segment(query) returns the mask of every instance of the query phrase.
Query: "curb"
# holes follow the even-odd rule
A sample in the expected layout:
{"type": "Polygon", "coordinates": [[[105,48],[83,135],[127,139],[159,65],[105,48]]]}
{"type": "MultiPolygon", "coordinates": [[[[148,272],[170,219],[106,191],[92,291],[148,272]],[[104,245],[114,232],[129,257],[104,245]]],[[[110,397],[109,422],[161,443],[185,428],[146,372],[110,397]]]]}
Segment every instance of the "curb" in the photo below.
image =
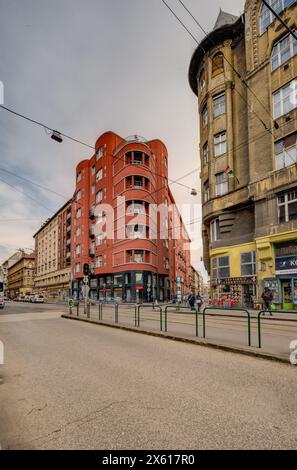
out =
{"type": "Polygon", "coordinates": [[[283,363],[291,366],[289,359],[284,356],[268,353],[242,347],[230,346],[219,343],[211,342],[204,339],[194,339],[187,337],[165,333],[139,329],[132,327],[111,323],[94,321],[86,318],[81,318],[68,315],[62,314],[61,318],[77,321],[81,321],[87,323],[127,331],[165,339],[173,341],[176,341],[199,346],[204,346],[210,348],[244,355],[261,359],[265,359],[270,361],[283,363]]]}

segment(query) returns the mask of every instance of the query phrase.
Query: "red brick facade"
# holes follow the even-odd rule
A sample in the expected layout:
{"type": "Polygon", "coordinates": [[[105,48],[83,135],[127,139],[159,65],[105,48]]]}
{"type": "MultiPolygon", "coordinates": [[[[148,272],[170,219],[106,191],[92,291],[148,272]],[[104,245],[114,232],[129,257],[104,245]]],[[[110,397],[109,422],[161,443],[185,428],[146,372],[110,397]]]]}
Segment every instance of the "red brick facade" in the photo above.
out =
{"type": "Polygon", "coordinates": [[[180,276],[182,287],[177,289],[184,295],[190,293],[191,283],[190,255],[187,232],[182,228],[175,240],[174,235],[178,227],[183,227],[179,214],[166,213],[166,207],[175,203],[168,185],[168,156],[166,147],[161,141],[155,140],[148,142],[136,136],[127,140],[111,132],[107,132],[96,141],[96,152],[91,159],[82,161],[76,168],[76,189],[74,197],[72,233],[72,263],[74,296],[78,296],[83,276],[83,264],[88,263],[93,275],[91,281],[91,297],[96,298],[116,297],[128,301],[141,300],[145,301],[168,300],[176,295],[176,279],[180,276]],[[156,206],[163,204],[164,213],[156,216],[156,206]]]}

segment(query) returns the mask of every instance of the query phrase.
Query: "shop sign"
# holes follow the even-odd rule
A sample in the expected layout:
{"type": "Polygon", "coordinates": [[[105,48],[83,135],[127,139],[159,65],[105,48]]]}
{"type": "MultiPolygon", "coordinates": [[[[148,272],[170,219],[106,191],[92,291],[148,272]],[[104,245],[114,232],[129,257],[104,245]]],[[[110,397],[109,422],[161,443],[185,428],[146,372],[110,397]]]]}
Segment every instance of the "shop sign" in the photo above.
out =
{"type": "Polygon", "coordinates": [[[241,277],[231,278],[217,279],[212,281],[212,285],[220,285],[218,284],[227,285],[253,285],[257,283],[257,279],[254,275],[254,277],[241,277]]]}
{"type": "Polygon", "coordinates": [[[142,286],[136,286],[136,290],[139,291],[145,290],[144,289],[144,287],[142,286]]]}
{"type": "Polygon", "coordinates": [[[279,275],[293,274],[297,274],[297,255],[292,257],[276,258],[276,274],[279,275]]]}

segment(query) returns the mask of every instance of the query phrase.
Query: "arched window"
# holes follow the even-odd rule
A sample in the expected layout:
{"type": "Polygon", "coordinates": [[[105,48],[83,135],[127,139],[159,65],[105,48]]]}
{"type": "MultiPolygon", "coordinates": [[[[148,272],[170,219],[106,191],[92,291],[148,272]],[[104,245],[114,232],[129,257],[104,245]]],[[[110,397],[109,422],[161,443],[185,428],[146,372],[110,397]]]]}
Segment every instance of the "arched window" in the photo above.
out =
{"type": "Polygon", "coordinates": [[[205,70],[203,69],[200,74],[199,79],[199,85],[200,91],[203,91],[205,89],[206,85],[206,79],[205,70]]]}
{"type": "Polygon", "coordinates": [[[219,52],[220,53],[215,54],[215,55],[212,60],[212,77],[214,77],[224,72],[224,58],[223,54],[219,52]]]}
{"type": "MultiPolygon", "coordinates": [[[[260,9],[260,34],[262,34],[267,30],[269,26],[275,19],[275,17],[273,13],[269,10],[265,4],[262,4],[261,8],[260,9]]],[[[286,8],[287,8],[296,3],[296,0],[268,0],[269,5],[271,5],[275,12],[279,14],[280,13],[286,8]]]]}

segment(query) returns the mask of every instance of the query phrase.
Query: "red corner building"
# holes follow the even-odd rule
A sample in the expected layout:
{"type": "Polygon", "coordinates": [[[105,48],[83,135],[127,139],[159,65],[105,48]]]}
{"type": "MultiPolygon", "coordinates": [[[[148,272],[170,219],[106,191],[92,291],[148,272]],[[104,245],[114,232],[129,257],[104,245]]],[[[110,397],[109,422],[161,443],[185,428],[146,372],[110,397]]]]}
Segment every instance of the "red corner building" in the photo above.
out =
{"type": "Polygon", "coordinates": [[[94,299],[117,299],[129,302],[136,301],[151,302],[155,300],[166,301],[174,297],[181,298],[189,294],[191,289],[191,267],[188,235],[178,210],[170,210],[175,203],[168,185],[168,158],[166,146],[159,140],[148,141],[136,135],[126,139],[108,131],[98,139],[95,147],[96,151],[92,158],[79,163],[76,170],[76,184],[72,232],[72,251],[73,294],[75,298],[81,295],[84,264],[88,264],[91,272],[90,285],[90,297],[94,299]]]}

